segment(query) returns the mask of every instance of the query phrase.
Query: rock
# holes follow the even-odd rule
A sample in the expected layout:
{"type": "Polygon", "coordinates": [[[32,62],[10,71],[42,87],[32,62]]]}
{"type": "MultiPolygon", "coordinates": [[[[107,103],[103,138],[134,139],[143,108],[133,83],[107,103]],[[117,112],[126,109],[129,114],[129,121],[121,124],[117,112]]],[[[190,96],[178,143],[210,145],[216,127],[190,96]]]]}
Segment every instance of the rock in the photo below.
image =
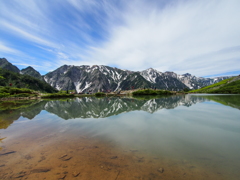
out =
{"type": "Polygon", "coordinates": [[[62,155],[59,159],[64,160],[62,161],[67,161],[71,159],[73,157],[70,157],[66,154],[62,155]]]}
{"type": "Polygon", "coordinates": [[[64,174],[62,176],[61,174],[58,178],[59,180],[66,179],[64,178],[68,175],[64,174]]]}
{"type": "Polygon", "coordinates": [[[17,175],[13,177],[15,178],[21,178],[25,176],[25,174],[19,174],[21,175],[17,174],[17,175]]]}
{"type": "Polygon", "coordinates": [[[25,176],[26,175],[26,171],[22,171],[18,173],[14,176],[12,177],[17,178],[21,178],[25,176]]]}
{"type": "Polygon", "coordinates": [[[64,161],[67,161],[71,159],[73,157],[66,157],[61,159],[64,161]]]}
{"type": "Polygon", "coordinates": [[[1,156],[11,154],[16,153],[16,151],[11,151],[1,154],[0,155],[1,156]]]}
{"type": "Polygon", "coordinates": [[[110,157],[110,159],[117,159],[119,157],[117,156],[114,156],[110,157]]]}
{"type": "Polygon", "coordinates": [[[39,169],[35,169],[31,170],[31,173],[42,173],[47,172],[51,170],[50,168],[37,168],[39,169]]]}
{"type": "Polygon", "coordinates": [[[6,164],[1,164],[0,167],[4,167],[5,165],[6,164]]]}
{"type": "Polygon", "coordinates": [[[65,154],[61,156],[60,157],[59,159],[63,158],[67,156],[67,154],[65,154]]]}
{"type": "Polygon", "coordinates": [[[159,167],[158,172],[163,173],[164,172],[164,168],[160,168],[159,167]]]}
{"type": "Polygon", "coordinates": [[[74,172],[71,174],[75,177],[79,176],[80,172],[74,172]]]}

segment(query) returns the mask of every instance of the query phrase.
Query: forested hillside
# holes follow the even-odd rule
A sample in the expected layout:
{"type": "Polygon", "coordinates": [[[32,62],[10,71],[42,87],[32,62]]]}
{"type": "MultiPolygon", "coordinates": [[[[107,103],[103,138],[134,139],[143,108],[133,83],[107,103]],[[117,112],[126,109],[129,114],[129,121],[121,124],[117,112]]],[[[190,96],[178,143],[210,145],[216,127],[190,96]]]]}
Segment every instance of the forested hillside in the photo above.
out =
{"type": "Polygon", "coordinates": [[[8,86],[20,88],[28,88],[36,91],[52,93],[55,92],[57,92],[57,90],[52,87],[47,83],[45,82],[28,75],[24,75],[17,73],[4,69],[0,68],[0,86],[8,86]]]}

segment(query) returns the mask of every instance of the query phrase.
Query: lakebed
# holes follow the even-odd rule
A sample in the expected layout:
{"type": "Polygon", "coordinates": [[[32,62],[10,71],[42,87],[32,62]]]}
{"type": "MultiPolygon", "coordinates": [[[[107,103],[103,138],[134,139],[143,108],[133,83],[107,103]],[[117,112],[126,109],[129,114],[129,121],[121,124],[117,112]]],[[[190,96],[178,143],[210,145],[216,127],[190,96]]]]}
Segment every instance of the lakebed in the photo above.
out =
{"type": "Polygon", "coordinates": [[[234,95],[180,95],[157,98],[143,98],[137,99],[129,97],[106,97],[102,98],[86,97],[67,100],[37,101],[31,104],[14,109],[14,105],[1,111],[1,121],[4,125],[0,131],[0,161],[0,179],[111,179],[115,180],[140,179],[239,179],[240,157],[239,153],[240,147],[240,114],[238,101],[240,96],[234,95]]]}

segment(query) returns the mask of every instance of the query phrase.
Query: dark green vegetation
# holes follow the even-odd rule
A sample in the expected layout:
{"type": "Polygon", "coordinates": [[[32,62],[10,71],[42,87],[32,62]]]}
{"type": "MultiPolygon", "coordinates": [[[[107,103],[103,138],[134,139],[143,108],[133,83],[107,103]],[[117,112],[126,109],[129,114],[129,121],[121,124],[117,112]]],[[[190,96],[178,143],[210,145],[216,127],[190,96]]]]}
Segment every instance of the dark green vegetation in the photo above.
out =
{"type": "Polygon", "coordinates": [[[148,89],[144,90],[138,90],[133,92],[132,94],[135,95],[169,95],[174,94],[172,92],[165,90],[157,90],[148,89]]]}
{"type": "Polygon", "coordinates": [[[234,77],[227,79],[226,79],[215,84],[201,88],[202,89],[194,90],[190,91],[190,93],[210,93],[227,94],[240,94],[240,76],[236,76],[238,77],[234,77]]]}
{"type": "Polygon", "coordinates": [[[65,97],[63,98],[68,97],[74,97],[74,94],[70,94],[66,91],[60,91],[57,93],[50,93],[40,96],[43,98],[58,98],[65,97]]]}
{"type": "Polygon", "coordinates": [[[7,97],[34,97],[38,96],[38,93],[32,90],[26,88],[22,88],[6,87],[0,87],[0,98],[7,97]]]}
{"type": "Polygon", "coordinates": [[[4,69],[1,69],[0,67],[0,76],[4,77],[0,79],[0,86],[9,87],[22,88],[26,88],[31,89],[37,91],[48,93],[52,93],[57,92],[57,90],[49,85],[49,84],[45,82],[35,78],[28,75],[24,75],[20,74],[4,69]]]}
{"type": "Polygon", "coordinates": [[[21,73],[27,75],[29,75],[30,76],[38,79],[44,81],[44,80],[40,73],[38,72],[30,66],[26,68],[21,70],[21,73]]]}
{"type": "Polygon", "coordinates": [[[102,96],[106,96],[106,94],[102,92],[99,92],[95,93],[95,96],[99,97],[102,96]]]}

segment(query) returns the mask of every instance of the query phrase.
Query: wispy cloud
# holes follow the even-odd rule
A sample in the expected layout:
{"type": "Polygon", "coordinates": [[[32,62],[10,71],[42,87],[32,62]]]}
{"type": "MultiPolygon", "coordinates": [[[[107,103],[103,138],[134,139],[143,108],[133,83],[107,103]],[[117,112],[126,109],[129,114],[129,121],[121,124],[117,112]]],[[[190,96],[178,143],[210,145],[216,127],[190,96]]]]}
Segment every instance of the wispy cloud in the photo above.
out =
{"type": "Polygon", "coordinates": [[[132,70],[142,70],[151,67],[158,69],[160,71],[173,71],[180,74],[188,72],[198,76],[209,76],[215,74],[223,74],[229,72],[238,72],[240,63],[240,38],[239,34],[240,30],[240,24],[237,17],[240,17],[240,1],[236,0],[214,0],[210,1],[204,0],[197,0],[193,1],[183,0],[138,0],[140,1],[114,0],[110,1],[106,0],[70,0],[48,1],[47,0],[35,1],[30,0],[20,1],[13,0],[11,1],[0,1],[1,11],[1,27],[0,34],[4,42],[6,42],[4,46],[0,44],[0,49],[4,50],[4,55],[9,59],[17,58],[22,59],[23,64],[32,64],[43,73],[56,68],[64,64],[71,64],[78,65],[87,64],[91,65],[95,64],[112,65],[121,68],[132,70]],[[28,54],[28,58],[20,56],[20,54],[12,56],[13,51],[28,54]]]}
{"type": "Polygon", "coordinates": [[[10,47],[2,42],[0,42],[0,53],[3,53],[1,54],[6,53],[10,53],[8,54],[12,53],[17,54],[21,54],[20,51],[19,51],[15,49],[10,47]]]}
{"type": "MultiPolygon", "coordinates": [[[[201,76],[235,70],[239,70],[239,66],[233,64],[240,64],[240,51],[220,51],[223,49],[228,49],[239,46],[240,39],[239,32],[240,28],[238,19],[236,17],[240,16],[238,9],[240,2],[236,1],[178,1],[180,2],[166,7],[160,11],[156,8],[147,8],[149,11],[141,11],[144,7],[140,7],[134,11],[130,8],[131,11],[125,13],[125,25],[117,26],[111,34],[111,38],[100,47],[96,48],[92,55],[96,61],[107,60],[107,63],[114,62],[118,67],[139,70],[149,67],[154,67],[161,71],[171,70],[180,73],[189,72],[201,76]]],[[[144,4],[145,7],[149,4],[144,4]]]]}

